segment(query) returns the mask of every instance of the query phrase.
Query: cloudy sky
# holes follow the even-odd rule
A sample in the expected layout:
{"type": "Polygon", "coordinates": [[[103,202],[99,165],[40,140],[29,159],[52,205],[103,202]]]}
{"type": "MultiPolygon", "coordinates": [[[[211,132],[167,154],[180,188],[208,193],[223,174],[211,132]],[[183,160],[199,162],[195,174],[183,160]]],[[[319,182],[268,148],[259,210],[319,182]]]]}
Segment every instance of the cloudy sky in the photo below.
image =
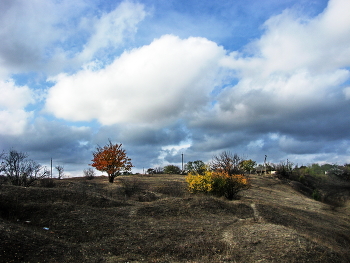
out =
{"type": "Polygon", "coordinates": [[[67,175],[81,175],[91,162],[92,152],[97,145],[105,145],[110,138],[113,142],[122,143],[134,165],[134,173],[148,168],[173,164],[181,166],[181,154],[184,153],[185,162],[198,160],[209,161],[214,155],[226,150],[262,163],[266,154],[269,162],[278,163],[287,159],[299,165],[320,162],[343,164],[350,162],[350,0],[229,0],[225,1],[199,0],[151,0],[129,1],[107,0],[0,0],[0,150],[14,149],[28,153],[30,157],[44,165],[48,165],[52,157],[54,165],[63,165],[67,175]]]}

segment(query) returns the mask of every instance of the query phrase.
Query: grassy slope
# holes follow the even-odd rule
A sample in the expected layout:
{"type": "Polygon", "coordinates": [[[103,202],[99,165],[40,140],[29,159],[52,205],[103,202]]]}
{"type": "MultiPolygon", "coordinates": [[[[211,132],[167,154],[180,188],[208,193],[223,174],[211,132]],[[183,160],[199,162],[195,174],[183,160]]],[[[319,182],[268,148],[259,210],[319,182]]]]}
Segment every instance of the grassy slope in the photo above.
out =
{"type": "MultiPolygon", "coordinates": [[[[273,177],[264,177],[252,176],[253,187],[242,193],[240,200],[230,201],[209,196],[197,196],[189,195],[184,188],[184,177],[177,175],[156,175],[149,177],[139,177],[134,181],[135,193],[129,197],[124,194],[118,180],[113,184],[109,184],[106,177],[99,177],[89,181],[82,178],[65,179],[56,182],[56,188],[33,187],[27,188],[6,185],[0,186],[0,262],[169,262],[279,262],[350,262],[350,215],[348,206],[333,209],[328,205],[310,199],[297,192],[290,186],[273,177]]],[[[135,180],[131,176],[123,179],[135,180]]]]}

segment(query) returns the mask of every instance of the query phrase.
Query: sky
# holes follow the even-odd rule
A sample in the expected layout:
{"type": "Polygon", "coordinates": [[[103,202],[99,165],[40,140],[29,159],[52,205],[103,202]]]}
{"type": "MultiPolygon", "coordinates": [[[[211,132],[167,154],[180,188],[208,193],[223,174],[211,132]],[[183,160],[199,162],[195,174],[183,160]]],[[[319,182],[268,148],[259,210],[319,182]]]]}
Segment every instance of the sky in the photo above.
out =
{"type": "Polygon", "coordinates": [[[277,163],[288,160],[294,164],[331,163],[343,165],[350,162],[350,0],[226,0],[143,0],[137,1],[97,0],[0,0],[0,151],[13,149],[28,153],[29,158],[48,166],[52,157],[53,165],[64,165],[66,176],[81,176],[91,163],[92,153],[98,145],[103,146],[110,140],[114,143],[121,143],[134,164],[133,173],[170,164],[181,166],[183,153],[184,162],[199,160],[207,162],[215,155],[227,150],[262,164],[266,154],[268,162],[277,163]]]}

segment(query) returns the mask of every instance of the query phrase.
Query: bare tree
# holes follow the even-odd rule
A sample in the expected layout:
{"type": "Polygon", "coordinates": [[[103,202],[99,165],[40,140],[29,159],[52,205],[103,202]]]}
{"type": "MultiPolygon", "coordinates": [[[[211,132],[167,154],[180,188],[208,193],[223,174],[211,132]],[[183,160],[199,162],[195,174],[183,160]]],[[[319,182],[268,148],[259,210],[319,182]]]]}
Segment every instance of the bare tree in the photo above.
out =
{"type": "Polygon", "coordinates": [[[13,185],[24,186],[29,186],[33,184],[35,180],[41,179],[49,175],[49,171],[38,163],[30,159],[27,159],[28,155],[27,153],[19,152],[15,150],[10,150],[8,153],[4,152],[0,155],[0,159],[2,160],[0,168],[0,173],[8,178],[8,179],[13,185]]]}
{"type": "Polygon", "coordinates": [[[92,168],[87,168],[86,170],[85,168],[83,172],[86,179],[90,180],[94,179],[95,175],[95,170],[92,168]]]}
{"type": "Polygon", "coordinates": [[[64,166],[60,165],[56,165],[58,166],[55,166],[55,168],[58,172],[58,179],[62,179],[64,175],[64,166]]]}
{"type": "Polygon", "coordinates": [[[155,168],[154,169],[154,174],[160,174],[164,173],[164,168],[162,167],[157,167],[155,168]]]}
{"type": "Polygon", "coordinates": [[[230,175],[236,174],[240,174],[241,172],[240,167],[240,163],[243,159],[237,155],[239,154],[233,154],[229,151],[225,151],[218,155],[214,155],[210,164],[210,168],[213,170],[223,171],[228,173],[230,175]]]}

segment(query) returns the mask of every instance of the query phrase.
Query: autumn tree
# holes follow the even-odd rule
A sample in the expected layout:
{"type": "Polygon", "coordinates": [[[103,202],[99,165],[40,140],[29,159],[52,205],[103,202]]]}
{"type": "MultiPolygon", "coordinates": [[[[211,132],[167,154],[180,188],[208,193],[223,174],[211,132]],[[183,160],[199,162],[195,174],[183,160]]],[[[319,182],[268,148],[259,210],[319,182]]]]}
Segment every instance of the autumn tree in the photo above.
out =
{"type": "Polygon", "coordinates": [[[108,175],[109,182],[113,184],[115,177],[119,176],[123,172],[131,171],[132,166],[131,159],[127,157],[126,151],[122,148],[122,144],[113,144],[110,139],[108,144],[102,147],[97,145],[96,151],[92,153],[94,158],[93,158],[91,166],[95,167],[98,170],[102,172],[106,172],[108,175]]]}

